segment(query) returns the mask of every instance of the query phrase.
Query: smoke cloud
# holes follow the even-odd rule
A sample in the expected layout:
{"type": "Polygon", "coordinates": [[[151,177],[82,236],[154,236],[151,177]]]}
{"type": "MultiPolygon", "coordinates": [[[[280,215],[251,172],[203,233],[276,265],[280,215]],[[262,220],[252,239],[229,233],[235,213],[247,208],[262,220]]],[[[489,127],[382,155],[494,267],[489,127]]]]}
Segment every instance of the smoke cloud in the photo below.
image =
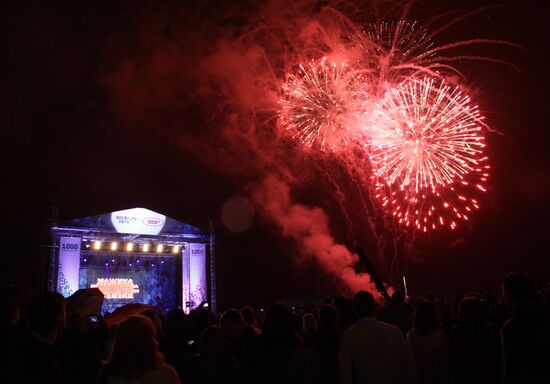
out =
{"type": "MultiPolygon", "coordinates": [[[[308,182],[303,173],[315,174],[327,158],[322,158],[314,165],[306,163],[314,157],[282,131],[277,122],[278,94],[290,67],[312,54],[318,55],[320,50],[327,50],[338,56],[338,42],[349,26],[333,8],[319,7],[315,1],[289,6],[286,2],[268,1],[254,9],[217,9],[214,14],[200,7],[180,11],[187,16],[178,20],[178,12],[171,10],[168,17],[161,10],[154,16],[149,14],[141,24],[137,22],[127,35],[118,36],[105,51],[113,54],[101,83],[109,92],[111,107],[118,117],[135,130],[142,129],[153,134],[168,131],[177,135],[179,144],[187,154],[192,154],[198,162],[238,182],[243,187],[234,194],[248,194],[263,219],[276,225],[283,235],[296,242],[297,262],[316,262],[332,276],[342,281],[346,291],[368,290],[375,295],[379,295],[367,273],[356,274],[354,267],[359,258],[337,241],[331,231],[329,213],[319,206],[309,206],[293,200],[308,182]]],[[[319,194],[333,194],[325,202],[344,199],[334,195],[333,185],[319,189],[319,194]]]]}
{"type": "Polygon", "coordinates": [[[351,253],[344,245],[336,243],[329,229],[329,217],[320,207],[310,207],[291,201],[290,186],[281,179],[274,176],[268,176],[254,189],[253,200],[266,216],[282,229],[282,234],[296,241],[302,258],[315,260],[329,273],[342,281],[353,292],[360,290],[370,291],[376,297],[381,297],[370,277],[367,273],[356,273],[353,266],[358,260],[358,256],[351,253]]]}

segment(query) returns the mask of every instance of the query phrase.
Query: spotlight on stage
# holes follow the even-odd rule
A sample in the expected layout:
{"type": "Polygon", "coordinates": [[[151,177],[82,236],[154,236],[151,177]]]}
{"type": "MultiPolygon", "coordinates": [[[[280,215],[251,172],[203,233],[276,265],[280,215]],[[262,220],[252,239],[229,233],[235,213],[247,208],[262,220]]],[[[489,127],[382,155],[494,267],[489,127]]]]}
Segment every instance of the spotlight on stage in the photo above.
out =
{"type": "Polygon", "coordinates": [[[164,249],[164,246],[162,244],[158,244],[156,248],[157,253],[162,253],[164,249]]]}
{"type": "Polygon", "coordinates": [[[100,250],[101,248],[101,242],[99,241],[94,241],[94,244],[93,249],[96,250],[100,250]]]}
{"type": "Polygon", "coordinates": [[[118,243],[116,242],[112,242],[111,245],[110,249],[113,251],[116,251],[118,247],[118,243]]]}

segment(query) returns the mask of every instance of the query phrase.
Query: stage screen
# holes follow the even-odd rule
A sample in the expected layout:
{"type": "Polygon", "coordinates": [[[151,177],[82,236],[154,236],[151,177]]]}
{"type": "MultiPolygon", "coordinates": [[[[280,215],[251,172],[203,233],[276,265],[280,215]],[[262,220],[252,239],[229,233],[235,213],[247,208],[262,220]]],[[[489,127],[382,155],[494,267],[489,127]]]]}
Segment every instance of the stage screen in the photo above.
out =
{"type": "Polygon", "coordinates": [[[80,264],[79,288],[97,287],[104,293],[105,297],[102,312],[112,312],[115,308],[128,303],[144,303],[165,311],[175,308],[177,304],[176,294],[177,290],[176,281],[176,257],[171,255],[162,256],[158,255],[98,253],[94,252],[82,252],[80,264]]]}

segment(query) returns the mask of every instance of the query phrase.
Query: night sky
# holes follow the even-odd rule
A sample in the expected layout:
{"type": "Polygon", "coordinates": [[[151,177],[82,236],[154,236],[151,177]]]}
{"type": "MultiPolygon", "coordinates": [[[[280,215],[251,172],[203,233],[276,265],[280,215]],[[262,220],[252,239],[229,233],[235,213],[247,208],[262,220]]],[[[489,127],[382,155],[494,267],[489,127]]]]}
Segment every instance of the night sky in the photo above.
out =
{"type": "MultiPolygon", "coordinates": [[[[221,7],[217,1],[202,1],[192,7],[184,1],[85,1],[5,1],[2,6],[2,137],[3,233],[0,283],[15,284],[28,294],[38,291],[46,280],[48,225],[52,206],[58,206],[61,219],[88,216],[134,207],[144,207],[205,229],[213,219],[217,233],[218,300],[221,306],[267,303],[277,298],[327,295],[345,291],[338,281],[312,260],[298,256],[299,248],[257,210],[252,226],[245,232],[233,233],[221,222],[223,205],[234,196],[249,197],[251,187],[265,170],[243,144],[227,140],[217,127],[242,116],[211,95],[231,93],[221,82],[201,77],[203,73],[215,73],[216,61],[204,59],[213,55],[225,25],[232,29],[240,24],[239,9],[251,10],[242,4],[221,7]],[[209,29],[205,20],[223,15],[222,8],[231,10],[216,22],[217,29],[209,29]]],[[[550,167],[549,81],[547,55],[550,11],[548,1],[518,1],[499,8],[490,9],[462,21],[440,36],[445,42],[481,36],[510,41],[525,47],[525,51],[493,46],[480,48],[474,53],[506,60],[518,66],[524,73],[507,66],[490,63],[468,62],[455,64],[465,73],[488,123],[499,132],[487,136],[488,150],[493,166],[488,199],[470,227],[452,236],[434,234],[417,239],[407,265],[408,288],[420,294],[430,290],[446,295],[473,290],[496,289],[505,273],[515,270],[530,271],[541,285],[550,279],[549,224],[550,167]]],[[[331,187],[312,166],[304,166],[302,185],[291,192],[296,203],[321,207],[329,215],[331,230],[337,241],[353,249],[359,242],[368,248],[369,235],[362,236],[360,212],[354,209],[351,191],[348,201],[354,214],[356,237],[348,235],[331,187]]],[[[423,17],[449,10],[474,10],[490,2],[433,2],[419,2],[423,17]]],[[[289,163],[305,161],[297,151],[289,163]]]]}

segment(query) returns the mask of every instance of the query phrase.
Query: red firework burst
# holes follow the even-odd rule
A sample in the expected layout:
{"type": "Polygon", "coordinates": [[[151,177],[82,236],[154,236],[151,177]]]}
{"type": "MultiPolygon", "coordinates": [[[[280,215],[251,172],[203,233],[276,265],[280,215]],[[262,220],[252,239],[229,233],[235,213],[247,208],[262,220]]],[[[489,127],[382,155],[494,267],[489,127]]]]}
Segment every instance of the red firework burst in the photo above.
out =
{"type": "Polygon", "coordinates": [[[312,61],[306,66],[300,65],[297,74],[288,76],[287,82],[283,84],[279,113],[282,125],[305,144],[323,150],[327,148],[337,150],[361,133],[361,125],[363,121],[368,99],[368,93],[365,78],[354,69],[344,63],[338,64],[324,58],[316,62],[312,61]]]}
{"type": "Polygon", "coordinates": [[[442,226],[456,228],[458,220],[469,220],[471,210],[479,207],[477,194],[486,190],[485,184],[490,167],[484,154],[483,119],[476,106],[472,106],[469,97],[458,88],[451,88],[444,81],[424,78],[402,84],[388,90],[373,112],[370,125],[371,137],[368,147],[377,191],[377,197],[383,200],[383,206],[390,206],[398,221],[425,231],[442,226]]]}
{"type": "Polygon", "coordinates": [[[383,22],[369,25],[365,32],[366,39],[362,40],[363,61],[371,73],[375,74],[378,81],[378,89],[384,89],[387,84],[395,84],[406,80],[415,75],[420,73],[424,75],[429,74],[437,78],[437,70],[442,70],[441,65],[431,63],[434,55],[429,53],[433,47],[433,43],[429,37],[426,29],[420,26],[415,22],[402,20],[393,23],[383,22]]]}

